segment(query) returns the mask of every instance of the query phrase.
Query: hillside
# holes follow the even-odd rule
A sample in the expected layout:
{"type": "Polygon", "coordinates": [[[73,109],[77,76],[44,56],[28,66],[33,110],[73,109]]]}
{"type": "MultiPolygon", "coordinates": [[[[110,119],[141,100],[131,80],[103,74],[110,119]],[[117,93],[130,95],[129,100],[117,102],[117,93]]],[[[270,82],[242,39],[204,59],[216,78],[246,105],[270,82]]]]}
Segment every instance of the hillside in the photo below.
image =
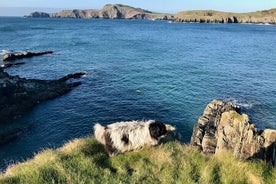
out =
{"type": "Polygon", "coordinates": [[[189,22],[210,23],[263,23],[276,24],[276,8],[274,9],[254,12],[244,13],[240,13],[224,12],[209,10],[202,10],[186,11],[180,12],[175,15],[175,21],[180,22],[189,22]]]}
{"type": "Polygon", "coordinates": [[[135,8],[130,6],[118,4],[106,4],[102,9],[98,10],[89,9],[87,10],[64,10],[60,12],[55,13],[35,12],[34,12],[27,16],[27,17],[36,18],[87,18],[92,18],[113,19],[148,19],[161,18],[163,15],[139,8],[135,8]]]}
{"type": "Polygon", "coordinates": [[[0,175],[0,183],[24,183],[33,184],[40,183],[167,183],[257,183],[265,183],[269,184],[276,181],[276,169],[271,168],[263,162],[247,162],[236,159],[228,153],[222,154],[219,156],[206,156],[192,148],[192,147],[173,142],[169,142],[159,146],[149,148],[136,152],[131,152],[110,158],[105,151],[103,146],[91,137],[89,138],[77,139],[56,150],[46,150],[38,154],[32,159],[16,165],[10,166],[4,174],[0,175]]]}
{"type": "Polygon", "coordinates": [[[175,15],[171,14],[157,13],[139,8],[135,8],[130,6],[119,4],[106,4],[102,9],[98,10],[93,9],[83,10],[76,10],[78,9],[70,10],[63,10],[59,12],[55,13],[35,12],[31,13],[25,17],[32,18],[85,18],[116,19],[148,19],[169,20],[177,22],[185,22],[208,23],[251,23],[276,24],[276,8],[268,10],[258,11],[255,12],[243,13],[223,12],[211,10],[200,10],[184,11],[176,13],[175,15]]]}

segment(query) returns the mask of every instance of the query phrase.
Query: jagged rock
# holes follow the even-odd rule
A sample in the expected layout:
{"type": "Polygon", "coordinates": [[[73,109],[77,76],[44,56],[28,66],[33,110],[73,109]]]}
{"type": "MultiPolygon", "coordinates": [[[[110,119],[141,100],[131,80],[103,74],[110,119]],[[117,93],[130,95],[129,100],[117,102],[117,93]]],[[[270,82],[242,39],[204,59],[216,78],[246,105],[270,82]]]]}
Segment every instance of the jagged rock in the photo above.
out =
{"type": "Polygon", "coordinates": [[[203,153],[209,154],[214,154],[215,152],[217,141],[215,137],[215,133],[220,120],[221,116],[223,112],[226,112],[231,110],[240,111],[240,107],[235,105],[231,103],[227,103],[221,100],[214,100],[208,104],[204,111],[203,115],[199,118],[198,122],[194,127],[193,134],[191,140],[191,145],[195,146],[199,149],[203,151],[203,153]]]}
{"type": "Polygon", "coordinates": [[[256,158],[265,160],[275,166],[276,166],[276,130],[267,129],[262,132],[258,132],[257,128],[255,128],[255,125],[250,123],[247,114],[240,114],[234,111],[229,111],[231,112],[226,112],[222,114],[221,120],[219,125],[217,129],[217,145],[215,154],[220,154],[226,151],[233,151],[233,154],[237,157],[247,159],[256,158]]]}
{"type": "Polygon", "coordinates": [[[222,154],[226,151],[230,151],[233,152],[233,155],[239,158],[248,159],[260,159],[264,160],[273,165],[276,166],[276,130],[267,129],[263,131],[258,131],[254,124],[250,123],[248,116],[245,114],[240,114],[240,108],[231,103],[227,103],[219,100],[214,100],[205,108],[203,115],[199,119],[198,123],[195,125],[193,135],[191,141],[191,145],[195,146],[201,150],[206,154],[215,154],[217,155],[222,154]]]}
{"type": "Polygon", "coordinates": [[[75,87],[81,84],[81,82],[67,82],[67,80],[73,78],[77,78],[83,75],[83,73],[70,74],[57,80],[47,80],[29,79],[21,78],[18,76],[11,76],[7,73],[0,69],[0,120],[1,123],[6,122],[15,117],[19,116],[23,114],[29,110],[38,103],[50,99],[57,97],[66,93],[73,89],[75,87]]]}
{"type": "Polygon", "coordinates": [[[233,16],[233,20],[234,22],[232,23],[239,23],[238,18],[235,16],[233,16]]]}
{"type": "Polygon", "coordinates": [[[54,52],[52,51],[44,51],[40,52],[26,52],[14,54],[15,53],[9,53],[3,56],[2,61],[13,61],[18,59],[29,58],[34,56],[38,56],[47,54],[51,54],[54,52]]]}

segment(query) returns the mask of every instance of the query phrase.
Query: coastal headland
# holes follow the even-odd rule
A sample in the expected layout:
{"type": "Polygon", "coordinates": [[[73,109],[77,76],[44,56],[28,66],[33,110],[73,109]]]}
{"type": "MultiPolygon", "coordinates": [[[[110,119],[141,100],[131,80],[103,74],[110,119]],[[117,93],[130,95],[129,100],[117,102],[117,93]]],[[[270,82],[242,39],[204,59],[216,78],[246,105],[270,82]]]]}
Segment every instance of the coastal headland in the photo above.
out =
{"type": "Polygon", "coordinates": [[[54,150],[49,148],[34,156],[34,158],[18,164],[10,165],[4,173],[0,174],[0,183],[97,183],[101,182],[108,183],[125,182],[140,183],[142,179],[144,183],[259,183],[275,183],[276,177],[276,170],[271,166],[275,164],[276,134],[276,130],[264,130],[263,132],[257,131],[254,125],[250,123],[247,115],[239,113],[239,108],[237,105],[219,100],[213,100],[206,107],[198,122],[195,126],[190,145],[184,145],[172,137],[158,146],[143,149],[139,151],[129,152],[113,157],[109,157],[103,145],[92,136],[71,141],[60,148],[54,150]],[[252,158],[264,160],[262,161],[244,161],[252,158]],[[234,157],[243,158],[238,160],[234,157]]]}
{"type": "Polygon", "coordinates": [[[276,8],[267,10],[253,12],[243,13],[223,12],[211,10],[200,10],[182,11],[175,14],[170,14],[153,12],[151,11],[120,4],[106,4],[102,9],[98,10],[93,9],[81,10],[77,9],[71,10],[63,10],[57,13],[35,12],[31,13],[25,17],[32,18],[69,18],[102,19],[129,19],[168,20],[177,22],[198,23],[238,23],[271,24],[276,24],[276,8]]]}

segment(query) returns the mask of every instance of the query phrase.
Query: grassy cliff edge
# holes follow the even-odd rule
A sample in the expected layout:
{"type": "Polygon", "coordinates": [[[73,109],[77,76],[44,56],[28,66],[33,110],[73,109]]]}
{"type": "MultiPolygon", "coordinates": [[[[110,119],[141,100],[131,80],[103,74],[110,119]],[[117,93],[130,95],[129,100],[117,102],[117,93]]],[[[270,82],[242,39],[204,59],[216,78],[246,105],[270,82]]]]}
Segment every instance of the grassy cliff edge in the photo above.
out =
{"type": "Polygon", "coordinates": [[[0,183],[74,183],[205,183],[272,183],[276,181],[276,169],[269,166],[263,162],[255,161],[244,161],[236,159],[229,153],[222,154],[219,156],[206,156],[189,146],[174,142],[169,142],[156,147],[146,148],[140,151],[126,153],[110,158],[105,151],[104,147],[92,137],[76,139],[55,150],[49,149],[37,154],[34,158],[22,163],[16,164],[9,167],[6,172],[0,175],[0,183]]]}
{"type": "Polygon", "coordinates": [[[186,11],[178,12],[175,16],[175,21],[180,22],[189,22],[210,23],[261,23],[276,24],[276,8],[273,9],[260,11],[245,13],[222,12],[218,11],[208,10],[198,10],[186,11]]]}

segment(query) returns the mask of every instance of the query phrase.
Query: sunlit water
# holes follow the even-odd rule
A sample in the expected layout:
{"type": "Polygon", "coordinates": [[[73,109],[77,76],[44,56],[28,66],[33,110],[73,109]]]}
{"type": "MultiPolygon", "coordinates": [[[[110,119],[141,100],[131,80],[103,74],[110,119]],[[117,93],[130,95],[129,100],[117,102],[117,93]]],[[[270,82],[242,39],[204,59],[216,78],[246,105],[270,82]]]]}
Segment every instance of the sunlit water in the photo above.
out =
{"type": "Polygon", "coordinates": [[[0,54],[2,55],[10,51],[19,52],[26,51],[40,51],[53,50],[54,54],[21,60],[27,64],[5,69],[8,73],[26,78],[47,79],[56,79],[70,73],[83,71],[88,73],[80,79],[82,85],[76,88],[69,93],[58,98],[41,103],[24,116],[9,123],[0,125],[1,133],[17,128],[29,128],[19,138],[8,144],[0,147],[0,159],[1,169],[5,168],[7,164],[30,157],[43,149],[57,147],[72,139],[92,135],[92,127],[95,122],[106,124],[118,121],[155,119],[175,125],[181,134],[184,142],[189,143],[193,127],[207,104],[213,99],[225,99],[241,105],[243,112],[248,113],[252,122],[257,124],[258,128],[276,128],[276,39],[276,26],[231,24],[190,24],[170,23],[163,21],[108,20],[62,19],[42,19],[0,18],[0,54]]]}

